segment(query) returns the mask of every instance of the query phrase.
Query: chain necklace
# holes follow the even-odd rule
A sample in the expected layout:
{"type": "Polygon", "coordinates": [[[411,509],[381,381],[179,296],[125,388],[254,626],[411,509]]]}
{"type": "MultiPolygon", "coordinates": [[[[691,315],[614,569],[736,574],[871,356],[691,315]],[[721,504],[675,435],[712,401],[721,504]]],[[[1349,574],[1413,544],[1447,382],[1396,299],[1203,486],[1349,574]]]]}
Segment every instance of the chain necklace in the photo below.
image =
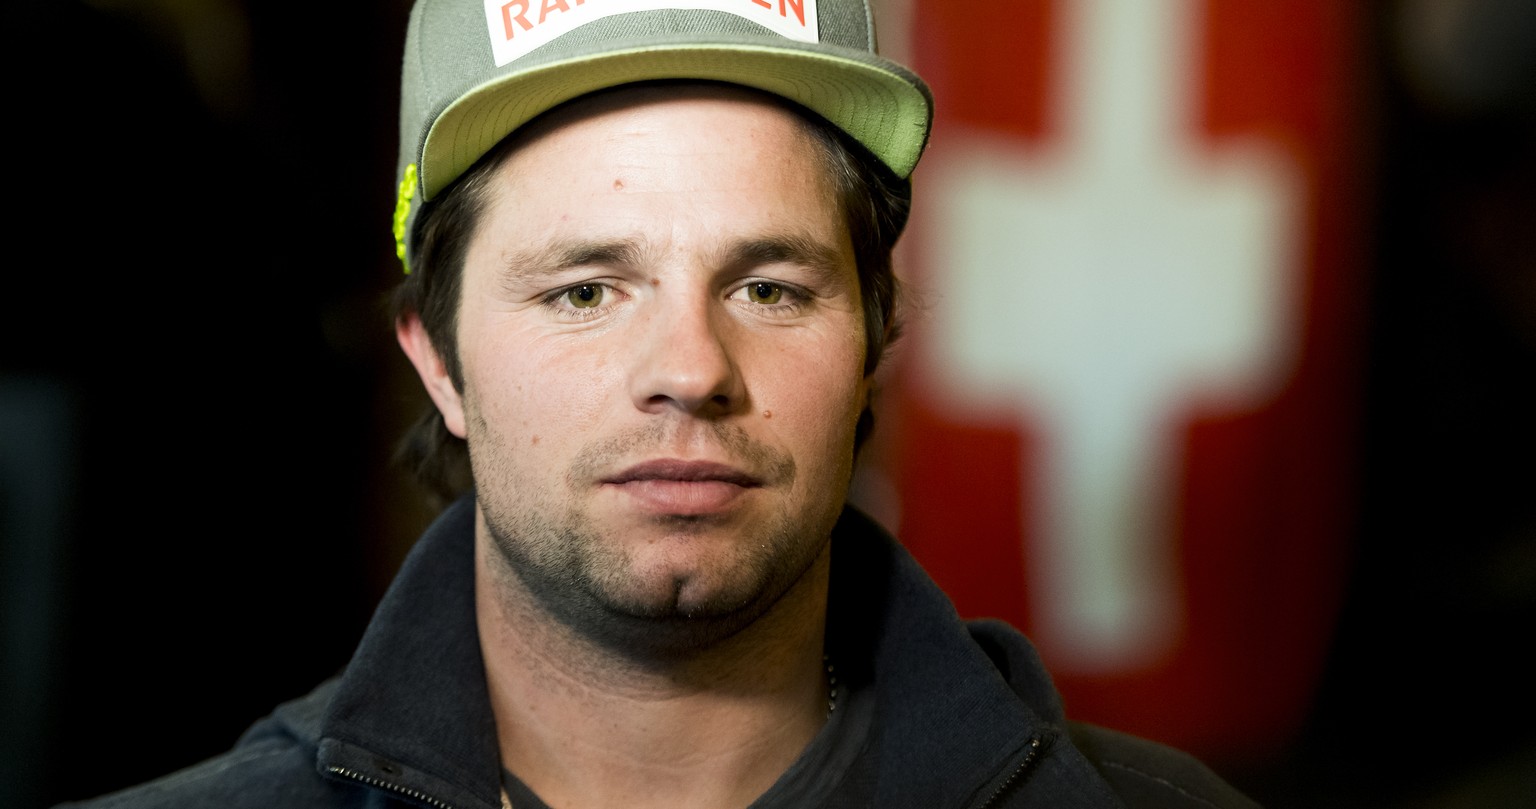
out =
{"type": "Polygon", "coordinates": [[[834,665],[829,655],[824,655],[823,660],[828,686],[828,717],[836,710],[839,691],[839,686],[834,665]]]}

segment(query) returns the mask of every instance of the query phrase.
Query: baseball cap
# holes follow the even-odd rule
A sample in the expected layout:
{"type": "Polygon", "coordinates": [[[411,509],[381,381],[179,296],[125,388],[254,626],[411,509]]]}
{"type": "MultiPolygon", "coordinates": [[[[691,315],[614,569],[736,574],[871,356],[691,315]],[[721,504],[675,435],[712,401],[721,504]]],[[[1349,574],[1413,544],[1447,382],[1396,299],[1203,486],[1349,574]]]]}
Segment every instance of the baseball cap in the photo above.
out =
{"type": "Polygon", "coordinates": [[[409,274],[414,220],[423,203],[434,199],[507,135],[544,112],[579,96],[629,83],[666,79],[696,79],[729,82],[779,95],[816,112],[866,147],[899,177],[908,178],[926,146],[933,118],[933,96],[924,81],[908,68],[878,54],[874,18],[867,0],[416,0],[409,17],[402,66],[397,202],[393,222],[398,255],[409,274]]]}

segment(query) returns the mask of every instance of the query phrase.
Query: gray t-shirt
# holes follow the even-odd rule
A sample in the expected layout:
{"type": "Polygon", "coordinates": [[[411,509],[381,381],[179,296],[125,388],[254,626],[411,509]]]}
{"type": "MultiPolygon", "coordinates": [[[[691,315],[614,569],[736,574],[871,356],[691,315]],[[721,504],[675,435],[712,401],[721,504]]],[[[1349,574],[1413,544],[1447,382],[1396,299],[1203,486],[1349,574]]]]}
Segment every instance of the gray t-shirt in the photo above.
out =
{"type": "MultiPolygon", "coordinates": [[[[749,809],[802,809],[827,805],[867,742],[873,714],[873,699],[866,689],[851,689],[839,683],[834,703],[835,708],[822,728],[797,759],[768,790],[750,805],[749,809]]],[[[512,809],[550,809],[545,803],[513,774],[504,768],[502,773],[503,787],[512,809]]]]}

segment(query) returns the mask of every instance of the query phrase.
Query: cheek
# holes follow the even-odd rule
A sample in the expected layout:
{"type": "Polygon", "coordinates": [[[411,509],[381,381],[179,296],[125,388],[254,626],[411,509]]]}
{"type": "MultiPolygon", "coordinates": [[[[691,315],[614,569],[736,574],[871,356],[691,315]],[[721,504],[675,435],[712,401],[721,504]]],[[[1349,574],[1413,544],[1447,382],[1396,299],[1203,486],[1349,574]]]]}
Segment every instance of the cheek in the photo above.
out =
{"type": "Polygon", "coordinates": [[[781,364],[773,384],[773,395],[764,397],[762,413],[770,429],[787,441],[801,446],[806,451],[831,456],[851,455],[852,438],[857,419],[865,404],[868,381],[864,377],[860,341],[855,347],[831,352],[820,352],[781,364]]]}
{"type": "Polygon", "coordinates": [[[482,341],[473,358],[465,357],[465,386],[488,430],[501,436],[500,443],[531,445],[547,449],[567,439],[581,438],[598,421],[613,385],[611,360],[603,352],[577,353],[556,351],[536,340],[512,334],[498,339],[482,341]]]}

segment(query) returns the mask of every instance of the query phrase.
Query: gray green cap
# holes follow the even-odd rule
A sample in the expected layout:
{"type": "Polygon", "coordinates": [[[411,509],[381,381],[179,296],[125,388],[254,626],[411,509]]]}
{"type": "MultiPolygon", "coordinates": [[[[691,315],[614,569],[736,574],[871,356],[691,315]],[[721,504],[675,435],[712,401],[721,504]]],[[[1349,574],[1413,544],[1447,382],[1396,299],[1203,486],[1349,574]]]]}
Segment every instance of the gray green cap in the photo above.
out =
{"type": "Polygon", "coordinates": [[[927,143],[932,120],[932,95],[924,81],[909,69],[877,54],[875,23],[867,0],[417,0],[410,14],[402,66],[398,199],[393,222],[398,254],[409,273],[412,223],[419,207],[448,187],[507,134],[561,103],[595,91],[633,82],[661,79],[698,79],[730,82],[783,96],[816,112],[860,142],[901,177],[909,177],[927,143]]]}

